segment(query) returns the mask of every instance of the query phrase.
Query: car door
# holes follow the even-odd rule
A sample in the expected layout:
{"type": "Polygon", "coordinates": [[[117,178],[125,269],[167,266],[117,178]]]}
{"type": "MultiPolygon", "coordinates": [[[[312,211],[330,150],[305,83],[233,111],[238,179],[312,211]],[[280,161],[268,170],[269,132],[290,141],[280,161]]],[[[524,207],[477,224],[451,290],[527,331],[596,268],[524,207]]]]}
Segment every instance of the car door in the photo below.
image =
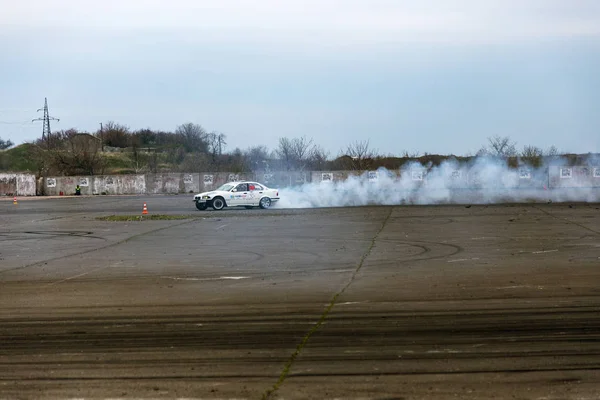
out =
{"type": "Polygon", "coordinates": [[[252,203],[251,205],[256,206],[258,206],[261,198],[264,194],[264,187],[257,183],[253,182],[249,183],[249,190],[250,196],[252,203]]]}
{"type": "Polygon", "coordinates": [[[228,204],[230,206],[239,206],[248,205],[249,198],[248,187],[248,183],[241,183],[234,188],[231,193],[231,199],[229,199],[228,204]]]}

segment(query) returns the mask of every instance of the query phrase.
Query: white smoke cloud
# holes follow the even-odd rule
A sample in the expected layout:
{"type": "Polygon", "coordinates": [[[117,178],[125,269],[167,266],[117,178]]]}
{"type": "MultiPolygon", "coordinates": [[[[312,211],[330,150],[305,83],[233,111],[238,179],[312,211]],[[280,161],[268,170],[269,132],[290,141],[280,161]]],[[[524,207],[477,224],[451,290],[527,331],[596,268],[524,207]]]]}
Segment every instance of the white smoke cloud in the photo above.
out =
{"type": "Polygon", "coordinates": [[[378,205],[390,205],[479,204],[563,201],[600,202],[600,164],[588,167],[587,177],[585,167],[565,167],[566,163],[561,161],[554,165],[547,165],[537,168],[525,166],[518,168],[509,168],[505,161],[486,157],[478,157],[470,162],[460,163],[455,160],[446,160],[436,167],[424,166],[417,162],[407,164],[399,171],[389,171],[384,168],[359,175],[351,175],[342,180],[334,181],[331,173],[324,173],[326,180],[305,184],[301,186],[280,189],[281,200],[277,203],[276,208],[309,208],[378,205]]]}

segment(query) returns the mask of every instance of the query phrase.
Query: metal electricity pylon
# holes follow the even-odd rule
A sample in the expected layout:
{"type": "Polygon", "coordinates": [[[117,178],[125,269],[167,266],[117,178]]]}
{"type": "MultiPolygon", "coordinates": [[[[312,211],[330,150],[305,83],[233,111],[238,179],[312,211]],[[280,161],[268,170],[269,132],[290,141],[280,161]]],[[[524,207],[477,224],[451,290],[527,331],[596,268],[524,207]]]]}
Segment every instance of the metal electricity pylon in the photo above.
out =
{"type": "Polygon", "coordinates": [[[52,117],[50,117],[48,109],[48,105],[47,98],[45,98],[45,103],[43,108],[36,110],[38,112],[43,110],[44,114],[43,118],[32,119],[32,122],[37,121],[43,121],[43,127],[42,140],[46,140],[48,148],[50,148],[50,137],[51,135],[50,120],[54,120],[59,121],[59,119],[52,117]]]}

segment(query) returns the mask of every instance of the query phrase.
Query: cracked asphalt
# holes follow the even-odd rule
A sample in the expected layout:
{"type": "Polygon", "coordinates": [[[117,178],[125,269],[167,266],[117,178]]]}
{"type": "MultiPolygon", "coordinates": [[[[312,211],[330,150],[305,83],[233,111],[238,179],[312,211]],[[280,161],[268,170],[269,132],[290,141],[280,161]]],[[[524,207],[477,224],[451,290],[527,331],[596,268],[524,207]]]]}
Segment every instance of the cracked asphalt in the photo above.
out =
{"type": "Polygon", "coordinates": [[[240,399],[600,399],[600,204],[532,204],[358,207],[354,208],[197,211],[189,196],[126,196],[75,198],[0,201],[0,399],[240,399]],[[186,214],[192,219],[167,221],[105,222],[94,218],[114,214],[140,214],[145,201],[151,214],[186,214]]]}

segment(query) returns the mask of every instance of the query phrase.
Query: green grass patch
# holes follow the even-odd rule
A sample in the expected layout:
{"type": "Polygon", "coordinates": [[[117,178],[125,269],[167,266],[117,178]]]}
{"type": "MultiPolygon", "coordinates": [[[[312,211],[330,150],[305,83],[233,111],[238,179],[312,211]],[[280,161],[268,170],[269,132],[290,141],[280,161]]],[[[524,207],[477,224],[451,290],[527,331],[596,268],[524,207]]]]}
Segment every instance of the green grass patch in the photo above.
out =
{"type": "Polygon", "coordinates": [[[171,215],[152,214],[148,215],[114,215],[99,217],[95,219],[99,221],[124,222],[149,221],[158,221],[181,220],[199,218],[198,216],[188,215],[171,215]]]}
{"type": "Polygon", "coordinates": [[[38,163],[33,158],[31,152],[31,144],[23,144],[0,152],[0,171],[21,172],[37,172],[38,168],[38,163]]]}

